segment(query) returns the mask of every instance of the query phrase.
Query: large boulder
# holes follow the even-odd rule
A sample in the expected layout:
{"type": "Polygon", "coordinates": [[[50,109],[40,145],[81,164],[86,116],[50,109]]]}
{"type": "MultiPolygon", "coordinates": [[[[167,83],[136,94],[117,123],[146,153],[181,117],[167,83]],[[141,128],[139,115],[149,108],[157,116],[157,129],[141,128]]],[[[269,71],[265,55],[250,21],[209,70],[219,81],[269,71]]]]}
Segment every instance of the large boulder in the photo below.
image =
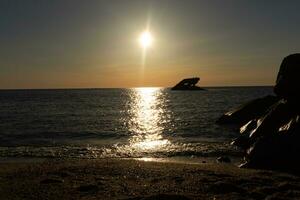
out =
{"type": "Polygon", "coordinates": [[[254,118],[240,128],[241,135],[231,143],[244,149],[248,148],[256,142],[256,140],[262,137],[272,137],[272,134],[277,133],[281,126],[290,120],[293,116],[297,115],[297,111],[294,108],[293,104],[290,103],[283,99],[282,99],[271,106],[266,113],[258,118],[254,118]]]}
{"type": "Polygon", "coordinates": [[[217,122],[221,124],[229,124],[231,123],[240,125],[240,136],[231,143],[245,150],[245,163],[241,166],[245,167],[258,168],[279,169],[290,170],[300,172],[300,160],[299,156],[300,148],[299,141],[300,143],[300,93],[300,70],[300,54],[293,54],[284,58],[280,67],[274,91],[277,96],[269,96],[251,101],[243,105],[232,111],[225,113],[217,122]]]}
{"type": "Polygon", "coordinates": [[[255,141],[256,138],[263,137],[268,137],[277,132],[281,126],[287,122],[294,116],[297,114],[290,103],[285,100],[282,99],[270,108],[269,112],[265,115],[258,119],[257,123],[257,127],[250,133],[249,138],[254,141],[255,141]]]}
{"type": "Polygon", "coordinates": [[[281,64],[280,69],[277,76],[276,84],[274,88],[274,92],[281,98],[289,99],[293,98],[297,98],[297,100],[300,96],[300,53],[296,53],[298,54],[292,54],[284,58],[281,64]]]}
{"type": "Polygon", "coordinates": [[[287,101],[282,99],[270,107],[267,113],[259,118],[251,120],[240,128],[241,135],[231,144],[247,149],[256,142],[256,140],[262,137],[268,137],[277,132],[281,126],[290,120],[293,116],[297,114],[293,108],[287,101]]]}
{"type": "Polygon", "coordinates": [[[300,114],[294,101],[290,101],[282,99],[271,106],[266,114],[257,119],[252,120],[241,128],[241,135],[233,143],[233,144],[242,148],[245,152],[245,162],[241,167],[258,168],[288,170],[299,170],[300,162],[299,154],[300,150],[299,140],[300,142],[300,131],[299,126],[300,122],[299,117],[300,114]]]}
{"type": "Polygon", "coordinates": [[[250,120],[261,117],[262,115],[266,113],[269,108],[279,100],[279,97],[269,95],[262,98],[259,98],[251,101],[238,107],[238,108],[232,110],[222,115],[217,121],[218,124],[233,124],[242,125],[249,122],[250,120]]]}
{"type": "Polygon", "coordinates": [[[299,154],[300,150],[299,142],[300,138],[299,132],[300,130],[300,121],[299,115],[295,115],[286,122],[281,125],[277,131],[271,133],[274,133],[268,136],[260,137],[253,141],[254,143],[247,150],[245,158],[245,162],[241,167],[260,168],[286,170],[295,172],[299,172],[300,162],[299,154]]]}

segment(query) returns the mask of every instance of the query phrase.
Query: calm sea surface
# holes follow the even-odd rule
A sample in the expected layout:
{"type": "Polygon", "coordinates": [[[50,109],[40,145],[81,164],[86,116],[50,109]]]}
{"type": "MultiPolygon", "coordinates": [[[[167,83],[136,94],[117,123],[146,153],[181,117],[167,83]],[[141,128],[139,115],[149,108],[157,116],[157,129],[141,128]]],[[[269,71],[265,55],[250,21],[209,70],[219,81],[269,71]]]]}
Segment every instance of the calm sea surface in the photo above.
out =
{"type": "Polygon", "coordinates": [[[215,124],[216,119],[225,112],[249,100],[273,93],[271,87],[225,87],[223,88],[210,88],[206,91],[172,91],[167,88],[104,89],[52,90],[0,90],[0,157],[35,157],[82,158],[101,158],[110,157],[133,158],[147,157],[166,158],[182,156],[187,157],[211,157],[225,155],[233,156],[240,153],[228,144],[237,134],[232,127],[225,127],[215,124]]]}

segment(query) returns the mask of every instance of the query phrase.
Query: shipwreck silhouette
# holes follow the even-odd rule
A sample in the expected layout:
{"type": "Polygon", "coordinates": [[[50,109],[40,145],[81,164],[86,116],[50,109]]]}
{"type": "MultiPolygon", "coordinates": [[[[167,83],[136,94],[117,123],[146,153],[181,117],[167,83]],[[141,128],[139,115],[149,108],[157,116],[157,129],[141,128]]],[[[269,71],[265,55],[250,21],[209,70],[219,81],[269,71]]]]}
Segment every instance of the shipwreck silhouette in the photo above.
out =
{"type": "Polygon", "coordinates": [[[190,78],[184,79],[177,84],[171,89],[173,90],[204,90],[204,89],[196,85],[198,83],[200,79],[199,77],[194,77],[196,78],[190,78]]]}

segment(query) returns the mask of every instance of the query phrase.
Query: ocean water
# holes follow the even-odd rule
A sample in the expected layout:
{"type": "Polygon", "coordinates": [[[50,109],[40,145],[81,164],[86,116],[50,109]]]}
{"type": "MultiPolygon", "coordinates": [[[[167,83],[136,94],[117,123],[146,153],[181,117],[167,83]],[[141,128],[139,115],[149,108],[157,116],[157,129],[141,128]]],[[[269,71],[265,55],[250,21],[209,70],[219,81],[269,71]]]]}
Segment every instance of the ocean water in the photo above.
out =
{"type": "Polygon", "coordinates": [[[273,93],[271,87],[220,87],[218,88],[207,88],[207,91],[173,91],[168,88],[143,88],[121,89],[83,89],[39,90],[0,90],[0,158],[9,157],[16,158],[21,157],[44,158],[52,157],[57,158],[160,158],[185,157],[214,157],[222,155],[233,156],[239,156],[241,152],[230,145],[231,140],[237,136],[236,127],[215,125],[216,120],[225,112],[241,104],[253,99],[273,93]]]}

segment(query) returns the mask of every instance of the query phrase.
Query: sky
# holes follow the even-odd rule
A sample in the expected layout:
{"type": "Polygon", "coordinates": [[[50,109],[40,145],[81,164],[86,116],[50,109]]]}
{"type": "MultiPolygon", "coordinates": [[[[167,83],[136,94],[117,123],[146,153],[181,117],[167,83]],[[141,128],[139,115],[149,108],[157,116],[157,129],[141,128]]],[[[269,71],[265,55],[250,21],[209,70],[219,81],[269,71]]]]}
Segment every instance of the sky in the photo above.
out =
{"type": "Polygon", "coordinates": [[[132,0],[112,0],[108,1],[94,0],[83,1],[79,0],[18,0],[0,0],[0,89],[47,88],[113,88],[136,87],[169,87],[174,85],[183,78],[194,77],[200,77],[200,86],[242,86],[273,85],[282,59],[292,53],[300,52],[300,16],[299,11],[300,1],[213,0],[206,1],[196,0],[168,0],[154,1],[132,0]],[[139,35],[147,28],[153,37],[153,45],[144,52],[138,42],[139,35]]]}

